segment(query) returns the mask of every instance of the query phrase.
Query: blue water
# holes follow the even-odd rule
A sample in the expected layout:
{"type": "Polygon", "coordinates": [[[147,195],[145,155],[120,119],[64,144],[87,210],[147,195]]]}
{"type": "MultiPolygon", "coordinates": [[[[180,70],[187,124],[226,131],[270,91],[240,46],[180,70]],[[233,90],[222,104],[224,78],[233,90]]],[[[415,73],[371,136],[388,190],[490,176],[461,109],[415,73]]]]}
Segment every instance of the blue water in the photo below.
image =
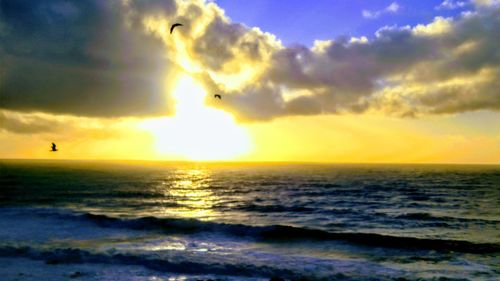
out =
{"type": "Polygon", "coordinates": [[[55,161],[27,161],[1,160],[0,165],[0,275],[30,281],[49,277],[54,280],[69,278],[64,270],[77,270],[82,274],[72,277],[84,280],[188,280],[210,279],[239,280],[268,280],[273,277],[295,280],[500,280],[500,166],[430,165],[345,165],[142,163],[55,161]],[[20,271],[34,267],[41,269],[32,275],[20,271]]]}

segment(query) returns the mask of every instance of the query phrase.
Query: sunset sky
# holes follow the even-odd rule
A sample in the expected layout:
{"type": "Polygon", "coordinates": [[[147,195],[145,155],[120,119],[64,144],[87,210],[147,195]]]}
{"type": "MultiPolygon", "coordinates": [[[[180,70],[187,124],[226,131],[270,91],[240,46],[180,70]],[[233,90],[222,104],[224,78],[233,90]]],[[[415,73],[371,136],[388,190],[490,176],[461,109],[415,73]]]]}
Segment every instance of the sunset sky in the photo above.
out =
{"type": "Polygon", "coordinates": [[[500,163],[500,0],[375,1],[341,0],[298,1],[244,0],[196,1],[166,0],[138,1],[67,0],[7,1],[0,1],[0,158],[190,160],[285,161],[352,163],[500,163]],[[184,24],[169,35],[170,25],[176,22],[184,24]],[[50,152],[50,142],[58,144],[59,152],[50,152]],[[220,94],[222,99],[215,99],[213,94],[220,94]]]}

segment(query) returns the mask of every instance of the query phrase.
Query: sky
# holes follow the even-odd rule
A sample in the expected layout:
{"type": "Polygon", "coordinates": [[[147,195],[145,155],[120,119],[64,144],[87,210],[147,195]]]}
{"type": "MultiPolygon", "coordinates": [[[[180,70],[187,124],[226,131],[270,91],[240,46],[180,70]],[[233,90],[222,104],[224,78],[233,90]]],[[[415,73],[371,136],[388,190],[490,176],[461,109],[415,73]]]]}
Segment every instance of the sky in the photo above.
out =
{"type": "Polygon", "coordinates": [[[0,1],[0,158],[188,160],[331,162],[344,163],[500,163],[500,48],[500,4],[499,0],[367,1],[320,0],[316,1],[170,0],[79,1],[75,0],[0,1]],[[51,141],[58,145],[59,152],[49,152],[51,141]],[[170,34],[169,29],[174,22],[183,23],[170,34]]]}
{"type": "Polygon", "coordinates": [[[394,25],[403,26],[407,25],[414,26],[419,24],[432,22],[436,16],[447,17],[454,17],[459,16],[461,12],[471,10],[473,2],[467,1],[444,1],[450,4],[441,7],[442,1],[414,1],[410,0],[400,1],[374,0],[369,1],[357,0],[348,1],[336,0],[325,0],[307,1],[293,0],[287,1],[286,5],[280,1],[258,0],[253,1],[235,0],[216,0],[215,2],[225,10],[226,15],[236,22],[242,23],[248,26],[256,26],[265,31],[276,35],[285,45],[300,44],[311,47],[315,40],[327,40],[342,36],[373,38],[377,30],[384,26],[390,26],[394,25]],[[460,5],[456,3],[464,3],[460,5]]]}

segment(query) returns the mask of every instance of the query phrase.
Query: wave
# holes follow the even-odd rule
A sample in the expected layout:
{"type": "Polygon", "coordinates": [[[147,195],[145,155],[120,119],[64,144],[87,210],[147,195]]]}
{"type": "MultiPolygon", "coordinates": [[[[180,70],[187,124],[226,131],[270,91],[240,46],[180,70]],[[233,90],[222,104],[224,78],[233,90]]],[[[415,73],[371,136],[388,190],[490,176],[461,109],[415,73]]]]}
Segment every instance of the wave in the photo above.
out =
{"type": "Polygon", "coordinates": [[[429,213],[423,213],[418,212],[414,213],[408,213],[395,216],[393,218],[400,219],[416,220],[425,221],[433,221],[456,222],[466,222],[471,223],[492,224],[496,224],[500,222],[500,221],[491,219],[469,218],[462,218],[446,216],[436,216],[429,213]]]}
{"type": "Polygon", "coordinates": [[[315,210],[316,209],[304,206],[295,206],[273,205],[263,205],[251,204],[247,204],[242,206],[233,207],[233,209],[251,212],[314,212],[315,210]]]}
{"type": "MultiPolygon", "coordinates": [[[[156,255],[152,255],[137,253],[128,253],[94,252],[81,249],[71,248],[40,249],[27,246],[14,247],[16,246],[5,246],[0,248],[0,256],[7,257],[22,257],[45,261],[45,263],[50,265],[61,264],[72,264],[95,263],[106,264],[139,265],[154,270],[164,272],[191,274],[211,274],[241,276],[255,276],[266,277],[279,276],[282,278],[292,279],[314,277],[312,276],[306,276],[299,272],[295,272],[291,270],[273,267],[265,265],[221,263],[206,263],[194,261],[169,259],[161,258],[156,255]]],[[[339,278],[344,275],[338,273],[339,278]]]]}
{"type": "Polygon", "coordinates": [[[295,205],[297,206],[281,205],[261,205],[252,203],[248,204],[236,206],[232,206],[228,208],[224,206],[214,206],[218,208],[225,210],[237,210],[249,212],[266,213],[270,212],[279,213],[302,213],[300,214],[309,213],[320,213],[326,215],[338,215],[351,214],[353,209],[345,208],[328,208],[322,209],[305,206],[295,205]]]}
{"type": "Polygon", "coordinates": [[[136,230],[157,231],[168,234],[189,234],[205,232],[219,233],[219,234],[242,237],[269,242],[291,242],[301,240],[332,241],[340,241],[362,246],[417,250],[432,250],[444,252],[457,252],[483,254],[500,253],[500,244],[494,243],[477,243],[461,240],[432,239],[409,237],[394,236],[371,233],[343,232],[331,232],[315,229],[297,227],[281,225],[259,226],[203,221],[185,218],[161,218],[155,217],[125,218],[110,217],[105,215],[88,213],[80,213],[63,209],[39,208],[26,208],[19,210],[25,214],[43,216],[53,216],[60,219],[74,221],[78,220],[93,223],[100,227],[107,228],[119,228],[136,230]]]}

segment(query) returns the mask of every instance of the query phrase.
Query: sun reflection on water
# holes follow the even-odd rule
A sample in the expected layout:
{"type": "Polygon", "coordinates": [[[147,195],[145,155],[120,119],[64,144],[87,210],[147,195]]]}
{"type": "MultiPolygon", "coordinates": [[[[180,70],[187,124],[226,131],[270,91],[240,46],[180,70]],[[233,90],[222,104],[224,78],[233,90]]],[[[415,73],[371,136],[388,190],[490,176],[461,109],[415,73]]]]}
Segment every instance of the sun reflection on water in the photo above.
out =
{"type": "Polygon", "coordinates": [[[178,217],[193,218],[204,220],[210,220],[215,217],[215,213],[213,207],[219,199],[210,188],[211,177],[209,171],[204,169],[184,169],[176,171],[172,184],[165,187],[165,196],[172,198],[179,206],[175,208],[169,208],[165,210],[169,215],[173,215],[178,217]]]}

